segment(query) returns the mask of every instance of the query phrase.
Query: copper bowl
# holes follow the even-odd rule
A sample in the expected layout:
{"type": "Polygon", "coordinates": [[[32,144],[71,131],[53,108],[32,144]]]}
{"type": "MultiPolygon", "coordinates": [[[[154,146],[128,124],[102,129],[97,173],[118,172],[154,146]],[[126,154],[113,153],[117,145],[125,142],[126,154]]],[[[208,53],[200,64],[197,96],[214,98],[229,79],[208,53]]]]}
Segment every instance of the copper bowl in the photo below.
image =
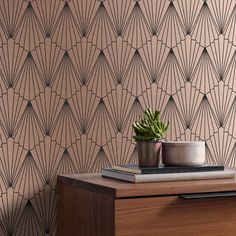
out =
{"type": "Polygon", "coordinates": [[[165,141],[167,142],[162,142],[162,161],[164,165],[169,166],[200,166],[204,164],[205,160],[205,142],[201,141],[197,142],[181,141],[165,141]]]}

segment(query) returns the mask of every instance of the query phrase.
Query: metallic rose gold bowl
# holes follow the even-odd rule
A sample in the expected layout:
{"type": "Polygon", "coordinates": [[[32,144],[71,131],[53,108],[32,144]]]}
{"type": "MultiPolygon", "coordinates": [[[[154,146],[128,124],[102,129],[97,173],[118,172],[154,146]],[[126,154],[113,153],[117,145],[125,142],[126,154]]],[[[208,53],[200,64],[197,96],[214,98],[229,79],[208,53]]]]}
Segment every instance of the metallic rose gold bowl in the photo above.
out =
{"type": "Polygon", "coordinates": [[[205,160],[205,142],[197,142],[177,141],[173,141],[169,142],[162,142],[162,162],[167,166],[199,166],[204,164],[205,160]]]}

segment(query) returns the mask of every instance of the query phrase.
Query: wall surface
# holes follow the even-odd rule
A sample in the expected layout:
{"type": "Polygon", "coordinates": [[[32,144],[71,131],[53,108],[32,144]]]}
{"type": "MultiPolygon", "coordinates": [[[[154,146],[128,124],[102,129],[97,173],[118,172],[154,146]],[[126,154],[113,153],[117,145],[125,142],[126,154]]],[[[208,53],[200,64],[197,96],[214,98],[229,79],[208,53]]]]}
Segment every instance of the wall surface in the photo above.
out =
{"type": "Polygon", "coordinates": [[[142,112],[145,107],[161,110],[163,120],[168,120],[172,123],[166,139],[173,140],[206,140],[207,162],[235,166],[236,112],[236,82],[235,78],[236,66],[236,0],[139,0],[67,0],[0,0],[0,231],[0,235],[38,236],[39,235],[56,235],[56,177],[58,173],[72,173],[99,172],[102,167],[120,163],[132,163],[136,161],[136,151],[132,136],[131,124],[142,112]]]}

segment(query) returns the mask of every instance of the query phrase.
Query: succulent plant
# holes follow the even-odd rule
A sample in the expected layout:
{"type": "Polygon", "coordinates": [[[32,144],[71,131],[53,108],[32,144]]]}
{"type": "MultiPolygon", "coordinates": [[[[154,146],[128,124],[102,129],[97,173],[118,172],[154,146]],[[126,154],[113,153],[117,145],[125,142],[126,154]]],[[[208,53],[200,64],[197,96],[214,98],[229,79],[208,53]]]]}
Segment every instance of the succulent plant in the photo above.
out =
{"type": "Polygon", "coordinates": [[[134,130],[136,135],[132,137],[137,141],[157,141],[163,138],[163,137],[167,131],[169,126],[169,121],[167,124],[161,121],[160,116],[160,111],[156,111],[152,112],[149,108],[144,111],[144,115],[142,119],[138,121],[133,122],[132,126],[134,130]]]}

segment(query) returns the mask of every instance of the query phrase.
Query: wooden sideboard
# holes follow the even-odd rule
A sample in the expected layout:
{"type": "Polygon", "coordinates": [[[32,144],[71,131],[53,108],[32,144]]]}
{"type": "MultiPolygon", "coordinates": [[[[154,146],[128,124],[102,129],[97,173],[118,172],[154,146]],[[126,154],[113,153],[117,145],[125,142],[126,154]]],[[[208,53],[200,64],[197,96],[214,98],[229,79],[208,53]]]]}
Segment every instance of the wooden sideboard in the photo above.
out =
{"type": "Polygon", "coordinates": [[[87,175],[64,175],[58,176],[59,208],[58,216],[59,224],[58,231],[60,236],[169,236],[232,236],[236,235],[236,179],[229,179],[197,181],[187,181],[135,184],[104,178],[99,175],[87,175]]]}

